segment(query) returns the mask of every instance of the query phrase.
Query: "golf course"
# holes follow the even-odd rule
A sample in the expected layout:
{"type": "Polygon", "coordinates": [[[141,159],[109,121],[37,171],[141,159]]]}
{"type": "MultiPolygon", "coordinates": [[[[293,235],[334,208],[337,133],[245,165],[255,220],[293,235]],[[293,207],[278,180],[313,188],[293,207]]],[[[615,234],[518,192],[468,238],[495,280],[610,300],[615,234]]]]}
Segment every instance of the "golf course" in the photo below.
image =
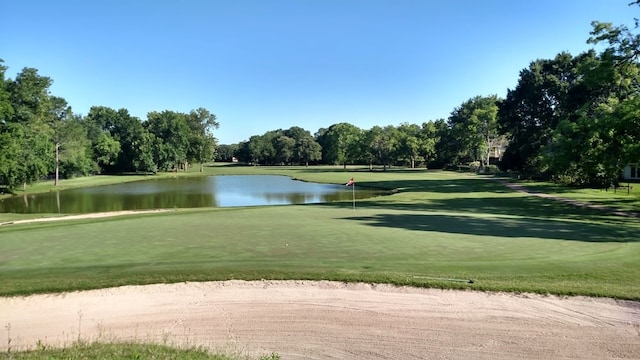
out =
{"type": "MultiPolygon", "coordinates": [[[[204,282],[255,281],[280,286],[288,281],[326,282],[333,284],[372,284],[430,291],[459,290],[499,294],[507,293],[543,297],[587,297],[636,304],[640,299],[640,221],[638,217],[640,198],[638,187],[622,191],[565,188],[545,183],[519,183],[530,193],[506,186],[512,180],[468,173],[437,170],[381,169],[370,170],[365,167],[252,167],[215,165],[205,168],[205,175],[285,175],[302,181],[341,184],[354,177],[356,187],[389,190],[389,195],[358,200],[354,207],[351,201],[318,204],[221,208],[159,209],[167,211],[137,212],[100,217],[82,216],[72,217],[68,214],[0,214],[0,294],[6,299],[65,293],[71,297],[76,291],[153,284],[171,284],[204,282]],[[619,214],[610,213],[611,208],[622,210],[619,214]]],[[[62,181],[62,189],[134,180],[144,181],[144,177],[96,177],[62,181]]],[[[158,176],[203,176],[196,169],[187,173],[163,174],[158,176]]],[[[34,186],[30,191],[51,191],[51,185],[45,182],[34,186]]],[[[630,346],[631,353],[640,349],[630,346]]],[[[12,324],[15,334],[18,325],[12,324]]]]}
{"type": "MultiPolygon", "coordinates": [[[[4,296],[91,289],[133,284],[240,279],[297,279],[377,282],[411,286],[595,296],[640,300],[640,222],[637,217],[614,216],[602,210],[584,208],[515,191],[492,178],[457,172],[411,170],[367,171],[363,169],[343,170],[339,168],[292,168],[224,167],[207,167],[208,174],[282,174],[306,181],[342,184],[351,177],[356,178],[356,186],[395,190],[395,194],[358,201],[354,210],[350,201],[315,205],[202,209],[170,209],[166,212],[91,219],[4,225],[0,227],[0,268],[2,275],[0,294],[4,296]],[[472,284],[445,279],[474,280],[472,284]]],[[[640,202],[637,193],[593,191],[610,203],[615,200],[631,209],[640,202]]],[[[0,223],[52,215],[0,214],[0,223]]]]}

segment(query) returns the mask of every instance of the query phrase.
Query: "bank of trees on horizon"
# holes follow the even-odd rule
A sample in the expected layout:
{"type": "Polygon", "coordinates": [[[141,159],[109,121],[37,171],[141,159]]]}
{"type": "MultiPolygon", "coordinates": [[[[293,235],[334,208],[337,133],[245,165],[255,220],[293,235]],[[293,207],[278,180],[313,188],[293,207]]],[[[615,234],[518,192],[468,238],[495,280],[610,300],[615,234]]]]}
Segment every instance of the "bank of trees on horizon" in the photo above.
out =
{"type": "MultiPolygon", "coordinates": [[[[605,45],[601,52],[590,50],[574,56],[564,51],[551,59],[537,59],[519,73],[517,87],[508,90],[505,100],[495,96],[476,96],[464,102],[453,110],[448,118],[428,121],[419,125],[403,123],[398,126],[375,126],[370,129],[361,129],[349,123],[340,123],[318,130],[314,137],[322,149],[321,162],[329,164],[367,164],[413,166],[417,163],[434,167],[472,163],[481,168],[489,164],[495,150],[507,146],[498,164],[502,171],[517,171],[524,177],[544,178],[575,185],[607,186],[618,181],[625,165],[640,162],[640,37],[624,25],[614,26],[610,23],[594,22],[588,43],[605,45]]],[[[299,158],[283,156],[282,149],[286,147],[285,153],[295,153],[295,141],[289,142],[291,129],[270,131],[262,135],[254,135],[248,141],[219,147],[218,158],[228,160],[233,156],[244,162],[272,165],[302,162],[299,158]],[[282,145],[291,144],[291,148],[282,145]]],[[[638,0],[629,5],[640,5],[638,0]]]]}
{"type": "Polygon", "coordinates": [[[145,120],[131,116],[127,110],[94,105],[86,115],[75,114],[65,99],[52,95],[49,90],[53,81],[33,68],[24,68],[13,80],[5,77],[7,68],[0,59],[0,187],[11,189],[45,178],[67,178],[92,174],[167,171],[183,169],[191,164],[236,159],[246,163],[266,165],[321,164],[399,166],[439,168],[463,163],[485,168],[492,162],[495,150],[506,148],[498,166],[505,171],[518,171],[524,176],[549,178],[569,184],[586,185],[607,185],[617,180],[625,164],[640,162],[640,37],[624,26],[595,22],[588,43],[605,45],[601,52],[591,50],[574,56],[564,51],[551,59],[536,59],[520,72],[517,85],[503,99],[493,95],[472,97],[455,108],[447,119],[428,120],[421,124],[404,123],[363,129],[344,121],[312,132],[300,127],[272,130],[239,143],[218,145],[213,132],[220,125],[215,115],[203,107],[184,113],[173,111],[150,112],[145,120]]]}
{"type": "Polygon", "coordinates": [[[39,74],[36,68],[25,68],[13,79],[4,78],[7,68],[0,59],[0,187],[12,189],[49,177],[57,179],[105,173],[151,173],[183,168],[190,163],[205,163],[212,160],[216,144],[213,132],[219,125],[215,115],[202,107],[186,113],[167,110],[159,112],[150,112],[144,121],[130,115],[126,109],[117,110],[103,106],[93,106],[86,116],[74,113],[66,100],[50,94],[51,78],[39,74]]]}

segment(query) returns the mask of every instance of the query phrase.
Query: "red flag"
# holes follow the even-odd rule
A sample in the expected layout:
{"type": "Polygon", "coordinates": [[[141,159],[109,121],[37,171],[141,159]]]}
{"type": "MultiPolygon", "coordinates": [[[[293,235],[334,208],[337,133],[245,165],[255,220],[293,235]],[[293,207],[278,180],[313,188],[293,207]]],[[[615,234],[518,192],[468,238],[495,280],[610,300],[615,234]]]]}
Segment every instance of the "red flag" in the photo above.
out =
{"type": "Polygon", "coordinates": [[[355,178],[352,178],[344,185],[349,186],[353,186],[355,184],[354,179],[355,178]]]}

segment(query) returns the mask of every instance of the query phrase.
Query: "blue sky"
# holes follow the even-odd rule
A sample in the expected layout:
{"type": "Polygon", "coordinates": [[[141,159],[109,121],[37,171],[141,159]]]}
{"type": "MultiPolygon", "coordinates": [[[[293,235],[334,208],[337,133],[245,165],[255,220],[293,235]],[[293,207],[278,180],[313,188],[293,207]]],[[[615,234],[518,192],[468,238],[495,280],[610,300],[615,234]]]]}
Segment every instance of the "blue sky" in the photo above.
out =
{"type": "Polygon", "coordinates": [[[537,58],[552,58],[559,52],[568,51],[575,55],[590,48],[586,43],[593,19],[632,26],[634,17],[640,17],[638,6],[628,7],[629,0],[279,0],[105,0],[99,1],[77,0],[42,1],[24,0],[0,0],[0,56],[9,68],[7,75],[12,79],[23,67],[32,67],[55,80],[50,93],[65,98],[76,113],[86,114],[93,105],[128,109],[132,115],[145,119],[148,112],[167,110],[186,112],[201,106],[217,115],[221,127],[214,133],[222,144],[236,143],[270,130],[300,126],[312,132],[345,121],[364,129],[407,122],[417,124],[449,116],[452,110],[470,97],[496,94],[501,97],[517,84],[519,71],[537,58]]]}

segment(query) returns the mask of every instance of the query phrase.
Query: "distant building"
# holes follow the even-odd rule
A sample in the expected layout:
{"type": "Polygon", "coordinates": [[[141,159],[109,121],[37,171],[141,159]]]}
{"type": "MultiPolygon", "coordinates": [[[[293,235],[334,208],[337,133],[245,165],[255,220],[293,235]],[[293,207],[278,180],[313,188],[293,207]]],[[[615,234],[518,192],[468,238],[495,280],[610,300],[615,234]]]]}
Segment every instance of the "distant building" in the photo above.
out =
{"type": "Polygon", "coordinates": [[[625,180],[640,180],[640,164],[636,163],[633,163],[626,165],[623,170],[622,178],[625,180]]]}
{"type": "Polygon", "coordinates": [[[502,137],[495,141],[492,145],[490,149],[489,156],[489,164],[498,164],[499,161],[501,161],[509,142],[506,138],[502,137]]]}

